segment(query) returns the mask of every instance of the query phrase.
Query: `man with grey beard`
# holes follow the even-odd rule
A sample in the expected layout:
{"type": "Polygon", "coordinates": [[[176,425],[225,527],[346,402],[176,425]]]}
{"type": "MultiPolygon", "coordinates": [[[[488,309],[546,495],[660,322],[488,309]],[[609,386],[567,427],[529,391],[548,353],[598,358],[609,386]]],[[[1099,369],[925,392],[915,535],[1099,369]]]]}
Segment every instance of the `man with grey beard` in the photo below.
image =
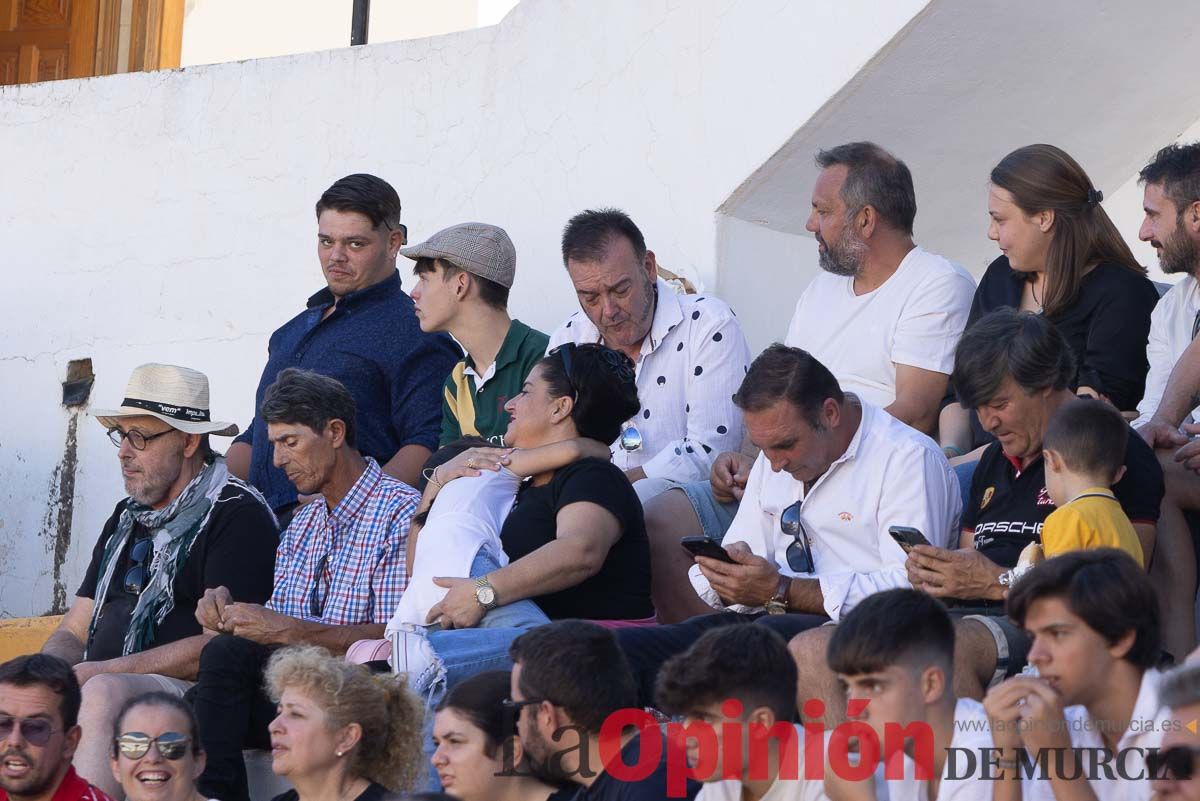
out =
{"type": "Polygon", "coordinates": [[[170,365],[147,364],[134,369],[120,408],[93,412],[117,450],[127,496],[118,503],[96,543],[88,570],[66,615],[42,650],[71,664],[84,691],[78,719],[83,733],[74,757],[78,773],[116,799],[123,795],[109,768],[113,715],[129,697],[149,691],[166,691],[182,696],[196,678],[200,653],[208,638],[195,618],[196,604],[208,588],[228,586],[237,600],[262,603],[271,595],[278,531],[275,518],[260,493],[229,473],[224,458],[210,450],[209,435],[231,436],[237,433],[236,425],[210,419],[208,378],[198,371],[170,365]]]}
{"type": "MultiPolygon", "coordinates": [[[[833,373],[841,388],[888,412],[893,417],[925,433],[933,434],[953,363],[955,349],[966,323],[976,284],[960,266],[915,245],[912,237],[916,203],[911,173],[902,161],[872,142],[853,142],[817,152],[816,164],[821,169],[812,193],[812,209],[805,228],[816,237],[821,270],[800,295],[784,344],[807,351],[833,373]]],[[[719,541],[736,513],[754,458],[740,453],[722,453],[714,462],[708,486],[689,485],[656,498],[646,506],[647,528],[651,538],[654,580],[654,599],[660,622],[673,622],[708,611],[683,578],[692,561],[677,543],[680,537],[700,533],[719,541]]]]}

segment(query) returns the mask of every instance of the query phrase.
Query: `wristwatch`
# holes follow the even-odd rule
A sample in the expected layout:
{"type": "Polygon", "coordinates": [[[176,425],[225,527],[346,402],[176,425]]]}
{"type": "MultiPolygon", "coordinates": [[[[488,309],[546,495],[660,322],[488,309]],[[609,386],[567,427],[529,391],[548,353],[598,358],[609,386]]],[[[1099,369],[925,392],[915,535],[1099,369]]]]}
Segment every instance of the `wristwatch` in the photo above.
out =
{"type": "Polygon", "coordinates": [[[785,614],[788,610],[787,596],[791,585],[792,577],[781,574],[776,593],[765,605],[767,613],[771,615],[776,615],[785,614]]]}
{"type": "Polygon", "coordinates": [[[498,607],[497,595],[493,586],[491,585],[486,576],[482,576],[475,579],[475,594],[478,602],[486,612],[498,607]]]}

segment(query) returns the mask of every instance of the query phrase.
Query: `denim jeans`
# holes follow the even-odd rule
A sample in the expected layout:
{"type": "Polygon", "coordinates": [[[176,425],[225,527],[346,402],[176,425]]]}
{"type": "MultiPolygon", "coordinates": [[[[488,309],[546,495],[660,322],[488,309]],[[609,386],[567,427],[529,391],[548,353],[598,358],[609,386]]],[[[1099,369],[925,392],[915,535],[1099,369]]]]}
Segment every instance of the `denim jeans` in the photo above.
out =
{"type": "MultiPolygon", "coordinates": [[[[432,664],[418,675],[409,677],[410,684],[425,704],[427,711],[423,735],[426,757],[431,757],[435,749],[432,742],[433,712],[449,690],[463,680],[483,672],[493,670],[511,670],[513,664],[509,656],[509,645],[525,630],[550,622],[546,616],[535,603],[529,600],[522,600],[489,610],[476,628],[432,631],[426,636],[434,654],[432,664]]],[[[471,577],[483,576],[501,566],[486,549],[481,549],[474,560],[470,573],[471,577]]],[[[435,791],[441,789],[435,773],[430,772],[428,788],[435,791]]]]}
{"type": "Polygon", "coordinates": [[[953,469],[958,479],[960,491],[962,499],[962,507],[964,514],[969,507],[971,496],[971,488],[975,471],[979,464],[978,460],[955,465],[953,469]]]}

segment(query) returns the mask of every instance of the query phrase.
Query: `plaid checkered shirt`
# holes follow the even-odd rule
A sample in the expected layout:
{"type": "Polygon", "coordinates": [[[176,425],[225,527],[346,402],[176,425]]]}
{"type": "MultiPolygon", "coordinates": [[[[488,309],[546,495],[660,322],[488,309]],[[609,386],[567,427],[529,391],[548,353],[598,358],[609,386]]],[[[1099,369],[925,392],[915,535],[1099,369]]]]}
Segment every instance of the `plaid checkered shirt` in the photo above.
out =
{"type": "Polygon", "coordinates": [[[281,538],[276,558],[273,593],[267,607],[290,617],[332,625],[386,623],[396,608],[406,586],[406,548],[410,522],[419,502],[419,494],[410,486],[382,472],[377,462],[368,457],[365,471],[331,513],[322,498],[301,506],[281,538]]]}

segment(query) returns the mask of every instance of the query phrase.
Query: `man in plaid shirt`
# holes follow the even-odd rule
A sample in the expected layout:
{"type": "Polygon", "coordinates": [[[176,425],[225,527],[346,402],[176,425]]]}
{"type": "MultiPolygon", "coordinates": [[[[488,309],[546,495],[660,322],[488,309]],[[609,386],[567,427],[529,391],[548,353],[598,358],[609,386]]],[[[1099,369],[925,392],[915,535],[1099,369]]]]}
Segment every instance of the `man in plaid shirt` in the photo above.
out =
{"type": "Polygon", "coordinates": [[[260,412],[268,427],[274,462],[310,501],[299,508],[281,539],[276,558],[273,593],[266,606],[234,602],[223,587],[208,591],[197,607],[197,618],[207,631],[216,634],[201,653],[197,683],[191,694],[208,763],[197,785],[206,796],[231,801],[249,801],[242,748],[269,748],[268,726],[276,711],[263,689],[263,671],[272,653],[281,646],[311,643],[341,654],[356,640],[380,638],[407,584],[406,557],[408,528],[420,498],[412,487],[382,472],[377,462],[360,454],[354,446],[356,413],[353,397],[337,380],[295,368],[282,371],[265,395],[260,412]]]}

